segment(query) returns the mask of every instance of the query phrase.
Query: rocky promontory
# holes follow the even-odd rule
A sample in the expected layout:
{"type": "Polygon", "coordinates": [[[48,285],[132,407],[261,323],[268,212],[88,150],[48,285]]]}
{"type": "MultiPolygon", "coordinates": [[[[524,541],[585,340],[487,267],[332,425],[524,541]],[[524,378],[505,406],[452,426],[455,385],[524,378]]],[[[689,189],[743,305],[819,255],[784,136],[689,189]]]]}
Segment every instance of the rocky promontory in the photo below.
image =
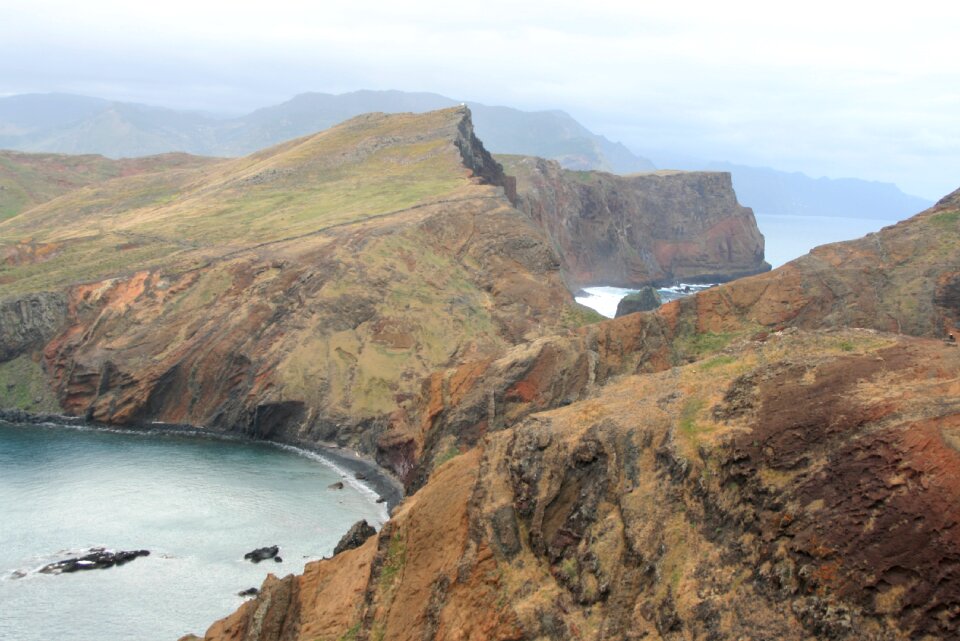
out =
{"type": "Polygon", "coordinates": [[[955,328],[957,310],[948,292],[960,265],[960,208],[944,200],[936,208],[864,239],[828,246],[773,272],[708,290],[661,307],[513,348],[501,357],[440,372],[425,387],[416,413],[426,446],[412,492],[381,530],[358,548],[307,566],[303,575],[267,579],[260,596],[206,631],[205,640],[474,638],[493,639],[948,639],[960,625],[960,537],[960,483],[960,348],[944,337],[955,328]],[[884,273],[885,289],[871,288],[871,275],[884,273]]]}
{"type": "Polygon", "coordinates": [[[680,282],[722,282],[771,269],[764,259],[764,241],[751,210],[738,204],[729,173],[662,171],[624,176],[603,173],[564,170],[555,162],[531,157],[501,156],[507,171],[517,179],[518,206],[525,211],[542,227],[558,251],[565,280],[572,290],[594,285],[633,287],[680,282]]]}

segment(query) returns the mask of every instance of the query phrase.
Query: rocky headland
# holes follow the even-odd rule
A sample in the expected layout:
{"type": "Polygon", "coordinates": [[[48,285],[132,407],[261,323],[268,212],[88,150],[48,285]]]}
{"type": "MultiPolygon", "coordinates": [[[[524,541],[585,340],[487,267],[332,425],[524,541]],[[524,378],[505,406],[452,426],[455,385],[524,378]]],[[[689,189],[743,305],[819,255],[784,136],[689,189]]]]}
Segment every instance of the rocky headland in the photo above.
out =
{"type": "Polygon", "coordinates": [[[959,266],[960,203],[955,193],[929,211],[857,241],[826,246],[776,271],[708,290],[661,307],[513,348],[500,358],[437,373],[418,401],[425,463],[411,478],[411,493],[380,532],[358,548],[309,565],[303,575],[267,579],[261,596],[208,630],[204,639],[811,639],[952,639],[960,626],[960,351],[952,340],[958,309],[951,287],[959,266]],[[436,457],[453,445],[461,455],[436,457]]]}
{"type": "Polygon", "coordinates": [[[205,633],[207,641],[410,639],[954,639],[960,626],[960,355],[955,337],[960,312],[960,191],[926,212],[857,241],[824,246],[790,264],[606,323],[573,302],[570,289],[597,284],[640,285],[682,278],[720,280],[768,269],[751,211],[736,204],[726,174],[655,174],[624,177],[564,170],[537,159],[504,158],[505,169],[483,149],[463,108],[422,115],[371,115],[242,159],[109,180],[62,194],[0,224],[0,240],[7,259],[0,273],[0,397],[7,406],[71,414],[110,424],[135,425],[157,420],[290,443],[335,442],[370,455],[402,481],[408,494],[379,532],[358,531],[335,557],[308,564],[302,576],[268,577],[258,595],[205,633]]]}
{"type": "MultiPolygon", "coordinates": [[[[422,445],[390,426],[403,424],[425,381],[442,368],[496,358],[511,347],[570,330],[597,317],[574,302],[564,282],[561,263],[571,251],[555,246],[548,223],[526,212],[516,185],[474,135],[469,111],[460,107],[421,115],[363,115],[332,129],[238,159],[188,161],[179,156],[124,166],[152,168],[76,187],[0,224],[0,249],[7,258],[0,269],[0,400],[5,406],[40,412],[59,412],[110,425],[177,424],[306,446],[334,443],[373,457],[405,479],[417,463],[422,445]]],[[[734,208],[743,219],[749,244],[760,238],[748,210],[734,208]]],[[[690,221],[712,206],[686,195],[690,221]]],[[[699,243],[697,226],[679,236],[699,243]]],[[[34,173],[52,160],[33,161],[34,173]]],[[[730,274],[740,271],[739,263],[727,265],[730,274]]]]}
{"type": "Polygon", "coordinates": [[[572,291],[597,284],[631,288],[687,282],[721,282],[771,269],[764,259],[764,238],[757,228],[752,210],[738,204],[729,173],[662,171],[622,176],[600,172],[566,170],[554,161],[522,156],[500,156],[508,173],[516,178],[519,207],[541,226],[558,253],[564,278],[572,291]]]}

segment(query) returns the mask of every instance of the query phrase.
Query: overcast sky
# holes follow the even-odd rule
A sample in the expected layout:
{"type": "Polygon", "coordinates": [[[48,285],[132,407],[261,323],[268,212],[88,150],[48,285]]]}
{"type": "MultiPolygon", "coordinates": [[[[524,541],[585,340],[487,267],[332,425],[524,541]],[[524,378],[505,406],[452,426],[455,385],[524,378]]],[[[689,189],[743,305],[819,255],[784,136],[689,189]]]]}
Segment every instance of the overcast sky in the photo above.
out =
{"type": "Polygon", "coordinates": [[[365,88],[431,91],[457,98],[529,109],[564,109],[593,130],[638,150],[658,149],[705,158],[799,170],[814,176],[853,177],[894,182],[907,192],[935,199],[960,186],[960,2],[919,0],[897,3],[806,0],[801,3],[724,1],[620,2],[589,0],[528,3],[493,0],[471,3],[447,0],[374,2],[166,0],[148,3],[113,0],[2,0],[0,7],[0,94],[59,91],[212,111],[241,112],[279,102],[304,91],[342,92],[365,88]]]}

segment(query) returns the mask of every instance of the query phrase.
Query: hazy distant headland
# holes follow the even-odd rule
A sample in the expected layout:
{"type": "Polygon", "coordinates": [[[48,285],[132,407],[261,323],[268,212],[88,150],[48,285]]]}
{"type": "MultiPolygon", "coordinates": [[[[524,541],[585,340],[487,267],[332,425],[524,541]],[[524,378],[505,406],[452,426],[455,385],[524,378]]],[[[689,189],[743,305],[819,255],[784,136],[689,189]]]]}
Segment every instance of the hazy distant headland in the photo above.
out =
{"type": "MultiPolygon", "coordinates": [[[[0,148],[24,151],[81,154],[95,153],[114,158],[134,157],[178,151],[211,156],[242,156],[289,139],[321,131],[362,113],[424,112],[461,105],[461,101],[430,92],[364,91],[341,94],[303,93],[287,101],[237,117],[230,117],[66,94],[28,94],[0,98],[0,148]]],[[[814,215],[899,220],[931,205],[932,201],[903,193],[895,184],[852,179],[811,178],[801,173],[715,161],[690,159],[662,153],[654,156],[658,168],[730,171],[739,200],[759,213],[775,215],[814,215]]],[[[656,169],[654,162],[645,157],[659,152],[639,153],[589,130],[563,110],[529,111],[468,101],[478,135],[492,153],[531,155],[558,161],[565,168],[626,174],[656,169]]]]}

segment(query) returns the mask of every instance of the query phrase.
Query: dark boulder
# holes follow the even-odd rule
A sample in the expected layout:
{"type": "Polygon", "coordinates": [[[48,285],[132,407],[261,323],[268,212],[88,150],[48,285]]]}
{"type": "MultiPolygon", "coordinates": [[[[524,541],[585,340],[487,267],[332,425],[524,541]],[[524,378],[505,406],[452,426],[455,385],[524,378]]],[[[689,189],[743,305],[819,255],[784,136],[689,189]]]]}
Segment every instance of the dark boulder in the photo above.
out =
{"type": "Polygon", "coordinates": [[[629,294],[619,302],[616,313],[616,317],[620,317],[631,313],[650,311],[657,309],[661,304],[661,299],[656,289],[648,286],[637,292],[629,294]]]}
{"type": "Polygon", "coordinates": [[[109,551],[103,548],[93,548],[89,554],[83,556],[63,560],[49,564],[40,569],[41,573],[53,574],[68,573],[85,570],[104,569],[125,564],[141,556],[147,556],[151,553],[147,550],[120,551],[116,552],[109,551]]]}
{"type": "Polygon", "coordinates": [[[250,588],[246,589],[239,592],[237,594],[242,597],[256,596],[259,594],[259,590],[255,587],[250,588]]]}
{"type": "Polygon", "coordinates": [[[340,540],[334,550],[334,556],[344,551],[354,549],[361,546],[368,538],[376,534],[376,530],[368,524],[366,520],[361,520],[354,524],[340,540]]]}
{"type": "Polygon", "coordinates": [[[266,547],[258,548],[244,555],[244,559],[250,560],[254,563],[258,563],[261,561],[278,557],[279,547],[275,545],[266,547]]]}

